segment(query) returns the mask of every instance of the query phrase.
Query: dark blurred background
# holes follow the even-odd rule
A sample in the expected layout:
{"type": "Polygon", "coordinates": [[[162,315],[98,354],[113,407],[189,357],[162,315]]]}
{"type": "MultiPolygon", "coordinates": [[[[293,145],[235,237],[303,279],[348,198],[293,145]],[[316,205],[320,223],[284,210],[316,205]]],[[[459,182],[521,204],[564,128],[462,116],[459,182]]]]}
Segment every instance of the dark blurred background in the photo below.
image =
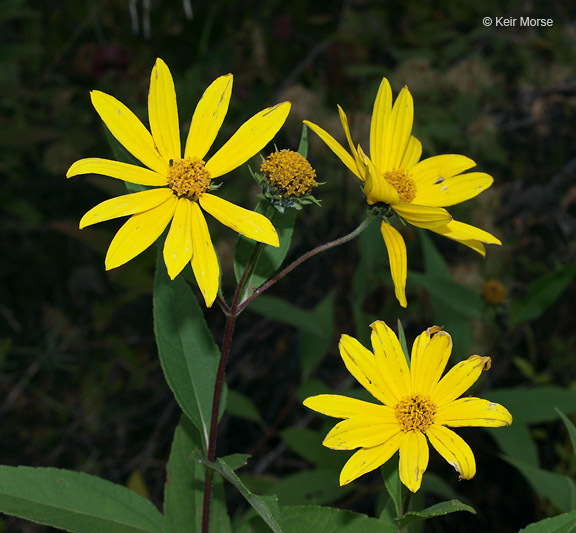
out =
{"type": "MultiPolygon", "coordinates": [[[[81,215],[102,200],[126,192],[122,182],[89,175],[65,181],[68,166],[82,157],[113,157],[99,118],[89,102],[91,88],[113,94],[145,121],[149,76],[156,57],[164,58],[174,75],[183,132],[204,89],[218,76],[232,71],[235,81],[229,113],[215,147],[255,112],[286,98],[294,103],[288,122],[275,141],[278,147],[297,149],[302,119],[309,119],[338,136],[341,131],[335,104],[347,110],[355,140],[367,149],[371,108],[381,76],[389,77],[395,93],[406,83],[415,99],[415,133],[423,142],[425,155],[465,153],[495,178],[494,186],[477,199],[450,210],[457,218],[491,231],[503,241],[502,248],[488,247],[487,259],[434,235],[432,240],[450,266],[452,278],[482,298],[482,318],[467,322],[461,345],[462,354],[487,353],[495,358],[491,388],[552,384],[575,389],[574,268],[576,213],[576,5],[569,0],[552,2],[486,0],[481,7],[457,0],[419,1],[231,1],[3,0],[0,6],[0,239],[4,258],[0,263],[0,463],[77,468],[132,487],[161,505],[165,465],[179,412],[159,368],[152,326],[153,249],[111,273],[104,270],[104,253],[121,220],[78,231],[81,215]],[[552,27],[485,27],[484,16],[552,18],[552,27]]],[[[308,413],[295,401],[300,369],[294,357],[297,330],[248,311],[240,319],[228,375],[230,386],[259,405],[262,424],[228,416],[222,426],[220,453],[253,451],[255,463],[268,456],[266,475],[278,477],[307,467],[305,461],[279,446],[278,430],[297,423],[308,413]]],[[[477,479],[456,486],[481,512],[477,518],[457,515],[429,525],[430,530],[513,531],[547,514],[518,472],[497,459],[492,440],[476,436],[479,456],[487,449],[492,455],[480,461],[477,479]]],[[[336,303],[333,340],[318,376],[330,384],[345,378],[344,368],[336,354],[339,333],[362,335],[351,316],[352,278],[363,251],[353,244],[312,260],[271,292],[303,308],[313,308],[331,290],[336,303]]],[[[324,185],[316,191],[323,207],[308,206],[300,215],[290,257],[352,230],[366,206],[353,178],[327,148],[311,135],[309,158],[324,185]]],[[[395,323],[401,317],[410,340],[434,321],[434,296],[423,283],[409,282],[407,311],[401,310],[393,297],[384,249],[380,280],[374,281],[361,306],[363,313],[395,323]]],[[[564,428],[554,422],[535,429],[543,467],[574,475],[576,468],[566,453],[564,428]]],[[[234,234],[211,219],[209,225],[223,265],[225,294],[231,295],[234,234]]],[[[253,208],[257,191],[246,168],[225,177],[222,195],[253,208]]],[[[375,477],[363,494],[368,504],[353,498],[338,500],[337,505],[370,513],[380,485],[375,477]]],[[[419,273],[425,267],[417,235],[408,228],[409,268],[419,273]]],[[[4,518],[4,531],[44,531],[24,522],[4,518]]],[[[211,308],[206,317],[218,341],[222,330],[222,314],[211,308]]],[[[241,503],[231,494],[231,508],[241,503]]]]}

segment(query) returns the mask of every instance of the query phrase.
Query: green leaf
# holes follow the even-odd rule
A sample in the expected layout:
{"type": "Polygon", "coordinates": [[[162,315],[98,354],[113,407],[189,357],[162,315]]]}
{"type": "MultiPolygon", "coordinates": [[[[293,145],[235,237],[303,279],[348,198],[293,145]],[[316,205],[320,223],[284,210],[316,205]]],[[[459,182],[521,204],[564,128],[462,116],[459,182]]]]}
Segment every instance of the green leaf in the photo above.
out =
{"type": "Polygon", "coordinates": [[[410,353],[408,349],[407,344],[405,333],[401,322],[399,318],[397,321],[398,331],[398,338],[405,356],[408,364],[409,366],[411,363],[410,353]]]}
{"type": "Polygon", "coordinates": [[[54,468],[44,468],[0,466],[0,512],[72,532],[85,533],[100,533],[104,530],[108,533],[161,533],[165,531],[165,519],[151,502],[125,487],[88,474],[54,468]]]}
{"type": "Polygon", "coordinates": [[[160,251],[157,262],[154,289],[154,327],[161,365],[167,381],[183,411],[200,431],[205,449],[207,448],[213,397],[220,353],[205,322],[203,312],[197,299],[188,285],[180,275],[174,280],[169,279],[160,251]]]}
{"type": "Polygon", "coordinates": [[[377,519],[361,514],[328,507],[308,506],[282,507],[282,516],[283,532],[289,533],[397,533],[397,527],[390,526],[377,519]]]}
{"type": "Polygon", "coordinates": [[[492,428],[484,428],[493,438],[504,455],[514,456],[517,459],[527,464],[534,466],[538,466],[539,464],[537,447],[532,437],[528,426],[520,421],[514,419],[512,425],[506,427],[492,428]]]}
{"type": "Polygon", "coordinates": [[[199,454],[195,454],[196,458],[210,468],[216,471],[224,478],[234,485],[251,506],[271,529],[276,533],[283,533],[280,524],[280,514],[276,496],[257,496],[248,489],[236,474],[233,467],[228,464],[224,458],[218,458],[216,462],[211,462],[199,454]]]}
{"type": "Polygon", "coordinates": [[[286,209],[284,213],[280,213],[265,199],[261,199],[254,210],[270,219],[277,231],[279,240],[279,248],[268,245],[258,243],[239,234],[236,244],[234,258],[234,269],[237,281],[239,281],[253,253],[256,246],[258,247],[256,262],[244,288],[244,295],[243,300],[264,283],[270,279],[280,268],[290,247],[294,227],[297,215],[297,209],[286,209]]]}
{"type": "Polygon", "coordinates": [[[451,277],[449,265],[433,243],[427,231],[419,230],[418,232],[420,239],[424,261],[425,269],[430,276],[443,279],[452,279],[451,277]]]}
{"type": "Polygon", "coordinates": [[[512,326],[535,319],[542,315],[548,308],[552,306],[572,281],[576,274],[576,265],[572,265],[543,276],[531,283],[526,298],[522,301],[514,302],[510,310],[512,326]]]}
{"type": "Polygon", "coordinates": [[[469,503],[468,501],[455,491],[451,484],[450,484],[444,479],[442,477],[431,472],[426,472],[426,476],[423,477],[422,484],[422,493],[429,495],[433,495],[439,498],[452,499],[458,499],[462,501],[462,503],[469,503]]]}
{"type": "Polygon", "coordinates": [[[297,151],[302,157],[307,158],[308,152],[308,130],[306,124],[303,124],[302,127],[301,137],[300,139],[299,146],[297,151]]]}
{"type": "Polygon", "coordinates": [[[354,487],[348,485],[341,487],[338,481],[338,472],[334,470],[315,469],[315,470],[297,472],[297,473],[286,476],[277,484],[274,490],[279,502],[282,506],[289,505],[304,505],[315,504],[319,505],[326,504],[339,500],[354,490],[354,487]]]}
{"type": "MultiPolygon", "coordinates": [[[[282,528],[285,533],[397,533],[399,527],[395,524],[390,524],[368,516],[350,511],[327,507],[313,506],[287,506],[281,508],[282,514],[282,528]]],[[[267,528],[262,527],[261,521],[253,518],[249,523],[243,524],[236,533],[267,533],[267,528]]]]}
{"type": "MultiPolygon", "coordinates": [[[[183,416],[179,425],[176,429],[169,460],[167,467],[167,478],[165,489],[164,511],[166,515],[167,526],[170,533],[200,533],[202,525],[203,503],[203,488],[206,468],[201,464],[190,457],[195,453],[200,453],[201,447],[201,440],[198,432],[189,419],[183,416]]],[[[230,522],[226,508],[223,480],[217,474],[213,479],[210,521],[210,531],[214,533],[230,533],[231,529],[230,522]]]]}
{"type": "Polygon", "coordinates": [[[514,419],[514,425],[518,422],[532,424],[545,422],[557,419],[559,414],[554,409],[561,405],[563,412],[568,413],[576,412],[576,392],[556,386],[538,387],[491,390],[489,397],[491,401],[504,405],[511,413],[514,419]]]}
{"type": "Polygon", "coordinates": [[[314,324],[317,330],[316,332],[309,331],[307,324],[307,329],[302,331],[298,350],[301,366],[303,379],[307,379],[311,373],[318,365],[326,355],[332,346],[334,334],[334,294],[330,294],[324,298],[310,314],[309,319],[310,323],[314,324]]]}
{"type": "Polygon", "coordinates": [[[463,316],[468,318],[479,319],[483,317],[483,305],[482,300],[478,292],[473,290],[450,279],[446,279],[429,275],[425,275],[410,271],[408,278],[408,283],[424,287],[432,296],[463,316]]]}
{"type": "Polygon", "coordinates": [[[257,407],[252,400],[245,395],[237,391],[231,390],[229,388],[227,398],[226,410],[230,415],[257,423],[262,426],[265,425],[257,407]]]}
{"type": "Polygon", "coordinates": [[[236,454],[232,454],[225,456],[221,458],[226,464],[230,468],[234,471],[239,469],[246,465],[250,455],[237,453],[236,454]]]}
{"type": "Polygon", "coordinates": [[[574,510],[574,499],[576,495],[576,486],[571,478],[566,476],[525,464],[510,457],[503,457],[506,461],[519,470],[541,499],[547,499],[553,503],[560,511],[565,512],[574,510]]]}
{"type": "Polygon", "coordinates": [[[280,298],[269,296],[260,296],[250,303],[248,309],[258,313],[266,317],[295,327],[304,331],[307,331],[316,335],[322,335],[322,331],[318,324],[313,320],[313,312],[298,307],[280,298]]]}
{"type": "Polygon", "coordinates": [[[521,529],[518,533],[574,533],[576,530],[576,511],[561,514],[552,518],[548,518],[529,525],[525,528],[521,529]]]}
{"type": "Polygon", "coordinates": [[[513,457],[527,465],[538,467],[538,456],[536,446],[530,434],[528,425],[546,422],[557,419],[559,414],[555,407],[561,406],[564,412],[569,413],[576,412],[576,393],[570,390],[554,386],[545,386],[540,387],[505,389],[494,390],[490,392],[489,399],[505,406],[512,414],[514,421],[511,426],[503,428],[484,428],[493,437],[504,454],[513,457]]]}
{"type": "Polygon", "coordinates": [[[325,433],[307,428],[303,428],[294,426],[283,430],[280,434],[283,441],[292,451],[319,468],[338,470],[341,468],[348,458],[343,454],[338,454],[322,445],[325,433]]]}
{"type": "Polygon", "coordinates": [[[402,526],[406,526],[415,522],[448,514],[459,511],[466,511],[476,515],[476,511],[472,507],[457,500],[450,500],[433,505],[421,511],[412,511],[405,513],[401,519],[398,519],[398,523],[402,526]]]}
{"type": "Polygon", "coordinates": [[[576,453],[576,426],[572,422],[563,412],[556,408],[556,412],[559,414],[567,428],[574,452],[576,453]]]}
{"type": "MultiPolygon", "coordinates": [[[[449,325],[449,332],[452,337],[454,346],[452,356],[453,360],[458,361],[468,357],[471,340],[470,317],[455,309],[451,301],[447,301],[442,295],[437,296],[437,292],[430,292],[433,323],[439,325],[449,325]]],[[[456,284],[452,279],[448,263],[436,248],[428,232],[424,230],[418,230],[423,256],[426,275],[424,288],[428,288],[429,279],[443,279],[445,283],[456,284]]],[[[409,284],[413,278],[409,272],[409,284]]],[[[480,305],[477,299],[476,306],[480,305]]]]}
{"type": "Polygon", "coordinates": [[[400,481],[397,454],[381,466],[381,472],[385,482],[385,486],[392,501],[393,501],[396,512],[396,516],[400,516],[403,510],[404,500],[404,490],[403,485],[400,481]]]}
{"type": "MultiPolygon", "coordinates": [[[[133,156],[126,149],[111,133],[106,126],[103,126],[107,140],[111,148],[115,160],[121,162],[138,166],[142,166],[140,162],[133,156]]],[[[149,188],[148,187],[138,184],[128,182],[124,182],[125,186],[129,193],[141,192],[149,188]]]]}

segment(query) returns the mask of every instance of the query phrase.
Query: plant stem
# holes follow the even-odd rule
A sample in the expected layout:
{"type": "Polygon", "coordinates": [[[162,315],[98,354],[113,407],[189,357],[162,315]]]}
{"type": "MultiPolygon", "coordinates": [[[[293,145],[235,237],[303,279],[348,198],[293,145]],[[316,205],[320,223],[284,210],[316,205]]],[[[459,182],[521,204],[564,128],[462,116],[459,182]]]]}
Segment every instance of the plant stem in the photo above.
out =
{"type": "MultiPolygon", "coordinates": [[[[317,247],[303,255],[259,288],[240,304],[246,283],[252,275],[261,251],[262,243],[256,243],[236,289],[230,307],[218,296],[218,302],[226,316],[226,321],[221,350],[221,355],[217,372],[213,399],[207,455],[208,460],[213,462],[216,458],[217,431],[219,410],[225,371],[236,321],[239,315],[251,301],[308,259],[322,252],[350,241],[356,237],[367,227],[374,217],[369,215],[354,231],[340,238],[317,247]]],[[[206,470],[204,490],[202,533],[209,533],[211,497],[213,474],[212,470],[206,470]]]]}
{"type": "MultiPolygon", "coordinates": [[[[237,317],[240,313],[238,304],[242,295],[246,282],[252,271],[255,262],[260,254],[261,243],[256,243],[253,251],[236,288],[231,306],[230,304],[229,308],[223,300],[219,302],[226,315],[226,320],[225,327],[221,349],[221,355],[217,372],[213,399],[207,455],[209,461],[215,461],[216,455],[216,449],[218,418],[225,370],[230,350],[234,330],[237,317]]],[[[212,470],[207,469],[205,474],[204,487],[202,533],[209,533],[210,511],[213,473],[212,470]]]]}
{"type": "MultiPolygon", "coordinates": [[[[407,492],[406,490],[406,496],[404,502],[403,508],[401,514],[398,518],[402,518],[408,511],[411,497],[412,493],[408,490],[407,492]]],[[[408,531],[408,525],[399,525],[398,528],[398,533],[407,533],[408,531]]]]}
{"type": "Polygon", "coordinates": [[[254,293],[241,303],[238,309],[240,313],[257,297],[297,267],[312,257],[320,253],[335,247],[346,243],[355,238],[362,233],[375,217],[368,215],[357,228],[350,233],[342,237],[319,246],[306,253],[294,261],[288,266],[264,284],[254,291],[254,293]]]}

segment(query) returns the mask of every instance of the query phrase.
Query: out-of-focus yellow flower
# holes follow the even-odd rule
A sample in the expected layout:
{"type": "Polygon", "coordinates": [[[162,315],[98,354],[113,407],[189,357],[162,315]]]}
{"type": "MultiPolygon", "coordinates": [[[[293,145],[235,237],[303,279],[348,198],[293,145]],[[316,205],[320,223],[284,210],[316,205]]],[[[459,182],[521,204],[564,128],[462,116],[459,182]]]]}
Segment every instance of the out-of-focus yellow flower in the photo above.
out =
{"type": "Polygon", "coordinates": [[[505,303],[507,296],[507,292],[506,288],[503,283],[497,280],[488,280],[484,285],[481,290],[481,294],[484,300],[488,303],[494,305],[500,305],[505,303]]]}
{"type": "MultiPolygon", "coordinates": [[[[431,157],[421,161],[422,147],[420,141],[411,135],[414,109],[412,97],[407,87],[403,88],[394,104],[390,85],[387,79],[383,78],[374,104],[370,134],[370,157],[353,144],[346,115],[338,105],[341,122],[349,145],[350,153],[322,128],[308,121],[304,121],[329,147],[363,184],[368,204],[380,215],[388,217],[394,213],[412,225],[430,230],[457,241],[485,255],[484,243],[501,244],[499,240],[489,233],[473,226],[454,220],[444,207],[454,205],[472,198],[491,186],[493,178],[487,174],[477,172],[461,174],[476,165],[474,161],[462,155],[443,155],[431,157]]],[[[407,274],[407,259],[405,242],[397,230],[383,218],[381,232],[388,250],[391,272],[395,287],[396,296],[401,305],[406,307],[405,287],[407,274]]]]}
{"type": "Polygon", "coordinates": [[[422,477],[428,465],[429,451],[427,439],[443,458],[457,470],[461,479],[471,479],[476,473],[475,457],[467,443],[448,427],[478,426],[489,427],[506,426],[512,424],[512,417],[506,408],[490,401],[472,397],[459,398],[475,383],[484,369],[490,369],[490,357],[474,355],[454,366],[445,376],[441,378],[451,353],[452,343],[450,335],[435,325],[418,336],[412,347],[410,368],[395,333],[382,320],[371,324],[373,353],[351,336],[343,335],[339,346],[341,356],[348,370],[364,388],[382,404],[375,404],[344,396],[324,394],[307,398],[303,405],[326,415],[343,419],[328,434],[323,442],[324,446],[337,450],[359,449],[346,463],[340,474],[340,484],[344,485],[381,466],[399,450],[399,470],[401,482],[413,493],[420,488],[422,477]]]}
{"type": "Polygon", "coordinates": [[[277,247],[279,243],[276,231],[267,217],[235,205],[211,193],[213,180],[235,169],[261,150],[275,135],[284,123],[290,110],[290,102],[285,102],[263,110],[252,117],[213,155],[205,163],[204,159],[213,144],[227,112],[231,94],[233,78],[231,74],[219,77],[205,91],[194,112],[184,152],[182,156],[176,96],[172,75],[164,62],[158,58],[152,71],[148,103],[150,132],[128,108],[112,96],[98,91],[91,91],[91,100],[96,110],[112,134],[131,154],[149,168],[98,158],[82,159],[73,164],[67,172],[67,177],[91,173],[99,174],[154,188],[105,201],[87,212],[80,222],[80,228],[114,218],[131,215],[130,219],[121,227],[110,244],[105,261],[106,269],[116,268],[132,259],[150,246],[171,223],[162,254],[169,274],[173,280],[190,261],[207,306],[211,306],[217,294],[220,274],[218,261],[203,212],[207,212],[224,224],[248,237],[277,247]]]}

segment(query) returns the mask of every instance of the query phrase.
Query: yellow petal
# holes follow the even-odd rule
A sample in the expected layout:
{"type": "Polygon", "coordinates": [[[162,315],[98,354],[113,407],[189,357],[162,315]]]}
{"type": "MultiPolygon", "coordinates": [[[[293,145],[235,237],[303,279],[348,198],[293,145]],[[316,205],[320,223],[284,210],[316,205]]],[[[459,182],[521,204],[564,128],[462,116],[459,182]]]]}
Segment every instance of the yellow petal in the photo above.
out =
{"type": "Polygon", "coordinates": [[[392,206],[393,210],[406,221],[415,226],[427,229],[434,229],[439,227],[443,227],[452,220],[451,215],[445,209],[438,207],[430,207],[408,203],[399,203],[392,206]]]}
{"type": "Polygon", "coordinates": [[[398,402],[404,397],[411,393],[411,387],[410,372],[406,358],[399,341],[394,332],[382,321],[375,321],[370,326],[372,330],[371,337],[371,342],[373,347],[376,364],[379,369],[381,375],[384,376],[389,387],[398,402]]]}
{"type": "Polygon", "coordinates": [[[258,213],[245,209],[212,194],[202,194],[199,200],[201,207],[222,223],[249,238],[277,247],[279,246],[279,242],[276,230],[268,218],[258,213]]]}
{"type": "Polygon", "coordinates": [[[363,161],[353,143],[352,140],[348,123],[347,117],[342,109],[338,104],[338,109],[340,118],[349,146],[351,153],[354,158],[356,165],[361,176],[360,180],[364,180],[365,170],[365,165],[363,161]]]}
{"type": "Polygon", "coordinates": [[[435,423],[455,427],[466,427],[470,426],[481,427],[494,427],[507,426],[512,423],[512,416],[506,408],[499,404],[483,399],[471,397],[467,397],[458,399],[442,407],[438,408],[435,417],[435,423]]]}
{"type": "Polygon", "coordinates": [[[326,447],[337,450],[351,450],[360,447],[369,448],[383,444],[400,431],[400,426],[396,418],[392,409],[388,408],[390,412],[388,417],[382,419],[378,417],[358,416],[344,420],[335,425],[325,438],[322,444],[326,447]]]}
{"type": "Polygon", "coordinates": [[[420,488],[423,476],[428,465],[429,455],[429,450],[426,438],[422,432],[418,431],[409,431],[404,433],[400,445],[399,473],[401,482],[412,492],[414,493],[420,488]]]}
{"type": "Polygon", "coordinates": [[[472,240],[458,240],[459,243],[464,245],[472,249],[484,257],[485,257],[486,253],[486,251],[484,245],[480,241],[472,240]]]}
{"type": "Polygon", "coordinates": [[[340,354],[348,370],[362,386],[376,398],[386,405],[393,407],[397,404],[397,399],[390,387],[387,381],[380,373],[375,360],[374,354],[367,349],[356,339],[347,335],[342,335],[339,345],[340,354]]]}
{"type": "Polygon", "coordinates": [[[220,129],[228,110],[231,94],[233,82],[233,77],[231,73],[217,78],[206,90],[198,103],[193,116],[186,144],[185,153],[185,157],[195,157],[199,159],[203,159],[210,149],[220,129]]]}
{"type": "Polygon", "coordinates": [[[196,280],[203,295],[207,307],[211,307],[216,297],[219,285],[220,273],[218,259],[212,243],[206,220],[200,208],[196,202],[191,202],[192,240],[192,244],[193,250],[191,263],[196,280]]]}
{"type": "Polygon", "coordinates": [[[364,177],[358,167],[353,157],[344,149],[342,145],[323,129],[315,124],[306,120],[302,121],[326,143],[326,144],[344,164],[352,173],[361,180],[364,181],[364,177]]]}
{"type": "Polygon", "coordinates": [[[379,167],[382,171],[393,171],[400,168],[400,164],[403,159],[410,140],[413,121],[413,114],[414,110],[412,97],[407,87],[404,87],[401,91],[395,102],[389,117],[386,121],[386,128],[383,136],[382,163],[379,167]]]}
{"type": "Polygon", "coordinates": [[[434,404],[439,408],[450,403],[468,390],[477,380],[480,376],[483,370],[489,368],[491,363],[490,357],[474,355],[459,363],[452,368],[440,381],[433,389],[431,393],[431,397],[434,404]]]}
{"type": "Polygon", "coordinates": [[[394,284],[396,298],[402,307],[407,307],[407,302],[405,292],[407,273],[407,257],[406,246],[403,238],[397,230],[386,222],[382,220],[381,227],[381,232],[385,242],[388,253],[391,273],[394,284]]]}
{"type": "Polygon", "coordinates": [[[155,242],[165,229],[173,215],[178,201],[172,193],[169,198],[157,207],[141,213],[133,215],[120,229],[116,234],[110,245],[106,256],[105,263],[107,270],[121,266],[142,252],[155,242]]]}
{"type": "Polygon", "coordinates": [[[403,158],[400,164],[400,168],[410,172],[410,171],[418,162],[421,156],[422,152],[422,145],[420,141],[415,137],[411,136],[405,153],[403,158]]]}
{"type": "Polygon", "coordinates": [[[342,470],[340,476],[340,486],[346,485],[361,476],[376,469],[389,460],[395,453],[398,450],[403,433],[399,430],[398,432],[389,437],[387,441],[380,445],[370,448],[364,448],[359,450],[347,461],[342,470]]]}
{"type": "Polygon", "coordinates": [[[99,204],[87,212],[82,218],[79,225],[80,229],[96,223],[128,215],[132,215],[150,210],[169,200],[173,195],[169,188],[159,188],[150,190],[129,194],[107,200],[99,204]]]}
{"type": "Polygon", "coordinates": [[[383,175],[368,157],[364,155],[361,149],[359,149],[360,156],[362,157],[367,167],[364,190],[368,204],[373,204],[379,202],[381,202],[392,205],[397,204],[399,200],[398,192],[390,185],[383,175]]]}
{"type": "Polygon", "coordinates": [[[452,340],[450,335],[444,331],[440,331],[430,337],[431,328],[420,335],[415,341],[412,349],[411,366],[411,372],[413,392],[418,394],[429,395],[434,387],[440,379],[451,354],[452,346],[452,340]]]}
{"type": "Polygon", "coordinates": [[[454,220],[453,220],[444,226],[429,228],[433,231],[448,238],[461,242],[465,245],[465,241],[478,241],[484,243],[501,245],[501,241],[491,234],[485,231],[470,225],[454,220]]]}
{"type": "Polygon", "coordinates": [[[130,164],[109,160],[97,158],[86,158],[75,162],[69,169],[66,175],[67,178],[84,174],[97,174],[123,180],[127,182],[150,186],[162,186],[167,184],[167,179],[166,177],[148,169],[130,164]]]}
{"type": "Polygon", "coordinates": [[[289,113],[291,105],[288,101],[266,109],[255,115],[242,125],[237,131],[209,160],[206,164],[206,169],[210,172],[212,179],[221,176],[243,164],[267,145],[283,125],[289,113]]]}
{"type": "Polygon", "coordinates": [[[94,107],[112,134],[131,154],[148,167],[160,174],[166,176],[168,168],[168,160],[164,160],[156,149],[152,136],[139,119],[123,104],[115,98],[105,93],[98,91],[90,91],[91,100],[94,107]]]}
{"type": "Polygon", "coordinates": [[[163,252],[164,259],[169,277],[173,279],[179,274],[191,259],[193,250],[192,243],[192,222],[191,215],[193,202],[186,198],[179,198],[177,204],[172,221],[171,226],[165,241],[163,252]]]}
{"type": "Polygon", "coordinates": [[[152,70],[149,93],[148,104],[149,119],[151,131],[157,149],[165,161],[181,158],[181,148],[179,122],[176,95],[173,79],[169,69],[162,59],[158,58],[152,70]]]}
{"type": "Polygon", "coordinates": [[[473,173],[463,174],[434,183],[430,185],[418,187],[416,195],[414,199],[414,203],[422,205],[444,207],[454,205],[468,200],[476,196],[491,186],[493,182],[493,178],[489,175],[484,173],[475,172],[473,173]]]}
{"type": "Polygon", "coordinates": [[[362,415],[370,416],[374,417],[385,416],[384,414],[389,412],[390,408],[386,406],[371,403],[356,399],[338,395],[324,394],[307,398],[303,403],[308,408],[328,416],[339,418],[349,418],[353,416],[362,415]]]}
{"type": "Polygon", "coordinates": [[[460,479],[469,479],[473,478],[476,472],[476,465],[474,456],[472,451],[466,442],[458,435],[449,429],[437,424],[433,424],[427,428],[427,435],[432,445],[438,452],[460,475],[460,479]]]}
{"type": "Polygon", "coordinates": [[[418,189],[433,185],[435,182],[445,180],[457,175],[477,165],[472,159],[461,155],[446,154],[428,158],[418,163],[411,171],[412,177],[415,181],[418,189]]]}
{"type": "Polygon", "coordinates": [[[383,141],[387,124],[392,108],[392,93],[390,85],[387,79],[383,77],[374,103],[371,122],[370,137],[370,157],[377,168],[383,168],[383,156],[385,149],[383,141]]]}

